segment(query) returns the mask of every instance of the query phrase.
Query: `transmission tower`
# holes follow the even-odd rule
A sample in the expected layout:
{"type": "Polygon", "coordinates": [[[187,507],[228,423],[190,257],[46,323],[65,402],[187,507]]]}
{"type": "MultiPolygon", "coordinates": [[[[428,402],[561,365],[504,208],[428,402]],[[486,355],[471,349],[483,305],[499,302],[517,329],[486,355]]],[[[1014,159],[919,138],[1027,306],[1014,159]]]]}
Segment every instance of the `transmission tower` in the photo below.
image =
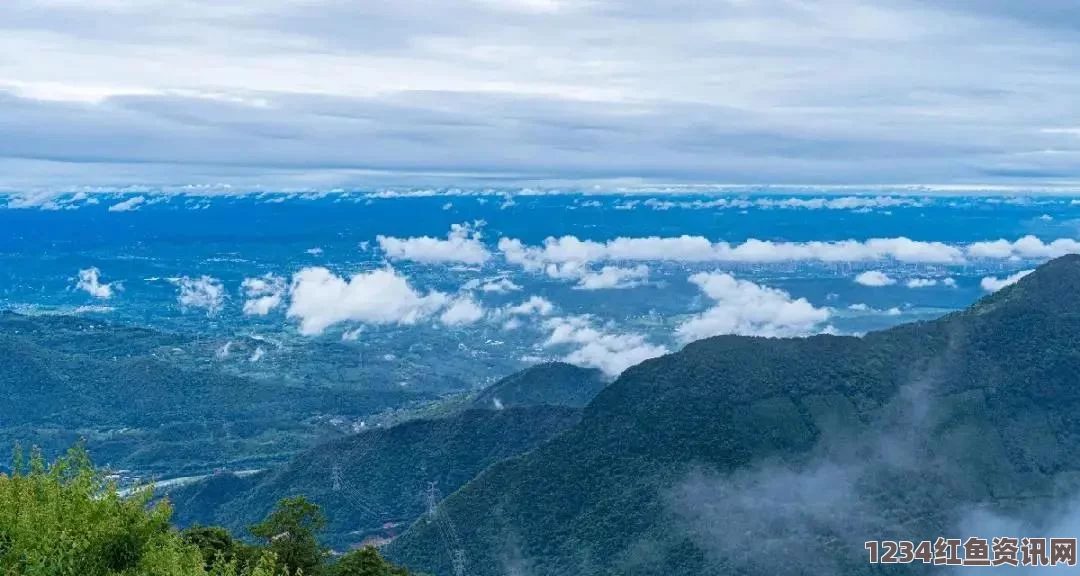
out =
{"type": "Polygon", "coordinates": [[[435,482],[431,481],[428,485],[425,497],[427,507],[428,523],[435,522],[436,528],[440,538],[450,557],[452,569],[454,576],[465,576],[466,559],[465,552],[461,545],[460,539],[453,523],[445,512],[439,513],[438,504],[441,499],[441,494],[435,482]]]}

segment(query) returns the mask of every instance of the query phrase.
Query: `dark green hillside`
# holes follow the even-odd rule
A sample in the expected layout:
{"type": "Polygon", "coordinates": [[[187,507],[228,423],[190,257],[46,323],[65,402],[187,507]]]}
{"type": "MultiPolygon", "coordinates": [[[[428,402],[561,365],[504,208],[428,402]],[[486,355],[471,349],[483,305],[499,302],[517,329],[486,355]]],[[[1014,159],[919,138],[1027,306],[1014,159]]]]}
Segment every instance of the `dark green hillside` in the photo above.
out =
{"type": "MultiPolygon", "coordinates": [[[[1080,455],[1072,448],[1080,443],[1080,256],[1052,260],[1030,276],[962,312],[857,338],[828,336],[799,339],[719,337],[693,343],[681,351],[631,368],[587,406],[580,425],[522,457],[495,465],[442,503],[438,511],[456,524],[470,575],[485,576],[518,571],[535,575],[654,574],[658,575],[872,573],[861,544],[868,539],[931,539],[986,528],[988,516],[1050,523],[1047,512],[1080,494],[1080,455]]],[[[387,549],[388,556],[415,569],[448,575],[451,561],[432,524],[420,521],[387,549]]],[[[893,566],[888,573],[926,571],[920,566],[893,566]]]]}
{"type": "Polygon", "coordinates": [[[213,467],[250,468],[285,459],[320,438],[338,434],[324,421],[333,414],[360,418],[386,409],[433,398],[421,393],[386,387],[363,389],[333,386],[293,385],[228,375],[212,366],[201,367],[172,360],[166,352],[172,345],[184,342],[182,337],[74,318],[22,316],[6,313],[0,315],[0,443],[42,446],[46,453],[55,454],[84,436],[96,458],[113,466],[174,475],[207,471],[213,467]]]}
{"type": "Polygon", "coordinates": [[[400,531],[426,511],[425,497],[431,481],[443,493],[453,492],[491,464],[520,454],[576,424],[580,410],[544,406],[500,410],[469,410],[447,418],[411,421],[386,429],[373,430],[320,444],[294,458],[288,465],[275,473],[246,480],[224,475],[171,491],[169,497],[175,506],[177,523],[223,524],[237,531],[265,515],[279,499],[300,494],[321,505],[327,514],[326,543],[342,548],[371,536],[385,535],[384,523],[401,523],[400,531]]]}
{"type": "Polygon", "coordinates": [[[32,343],[59,352],[85,354],[108,358],[145,355],[165,347],[178,346],[191,342],[190,338],[181,335],[138,327],[114,325],[87,317],[58,315],[24,315],[8,311],[0,311],[0,334],[17,336],[25,342],[32,343]]]}
{"type": "Polygon", "coordinates": [[[503,407],[550,405],[558,406],[583,407],[597,395],[607,384],[600,370],[583,368],[560,362],[552,362],[537,365],[502,379],[479,393],[472,404],[474,408],[487,409],[503,407]]]}

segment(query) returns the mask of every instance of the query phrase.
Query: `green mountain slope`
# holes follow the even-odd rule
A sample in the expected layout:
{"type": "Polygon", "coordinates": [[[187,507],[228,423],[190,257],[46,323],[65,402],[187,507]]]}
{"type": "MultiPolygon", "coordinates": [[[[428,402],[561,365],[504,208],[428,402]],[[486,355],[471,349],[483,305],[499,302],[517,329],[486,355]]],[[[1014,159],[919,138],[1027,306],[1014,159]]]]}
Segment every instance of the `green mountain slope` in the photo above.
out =
{"type": "Polygon", "coordinates": [[[245,527],[263,517],[282,498],[300,494],[323,507],[327,514],[326,543],[341,548],[361,541],[368,536],[386,536],[385,524],[402,524],[401,529],[423,514],[427,506],[426,498],[432,482],[439,491],[451,493],[493,463],[518,455],[576,424],[581,411],[563,407],[539,406],[497,410],[469,410],[446,418],[410,421],[387,429],[372,430],[320,444],[298,455],[286,466],[273,473],[250,478],[220,475],[196,484],[171,490],[168,497],[173,501],[177,524],[221,524],[243,534],[245,527]]]}
{"type": "Polygon", "coordinates": [[[434,397],[397,388],[291,385],[230,375],[214,367],[171,358],[172,347],[187,342],[183,337],[78,318],[23,316],[0,312],[0,444],[10,446],[16,442],[41,446],[48,453],[59,453],[84,436],[98,461],[114,466],[175,475],[226,465],[235,468],[257,467],[283,460],[326,435],[339,435],[325,420],[334,414],[362,417],[390,407],[434,397]]]}
{"type": "MultiPolygon", "coordinates": [[[[459,546],[470,575],[717,574],[855,574],[884,572],[866,562],[865,540],[959,538],[1026,521],[1037,527],[1060,527],[1054,512],[1080,493],[1080,455],[1073,448],[1080,440],[1080,256],[1069,256],[1047,263],[1030,276],[965,310],[934,321],[906,325],[861,337],[821,336],[803,339],[716,337],[691,344],[681,351],[631,368],[595,398],[576,427],[524,456],[491,467],[440,505],[437,514],[455,524],[461,545],[444,543],[437,522],[419,521],[386,549],[389,557],[414,569],[450,575],[453,547],[459,546]]],[[[889,574],[926,571],[921,565],[887,566],[889,574]]]]}
{"type": "Polygon", "coordinates": [[[504,378],[480,392],[472,403],[473,407],[481,409],[493,409],[526,406],[549,405],[575,407],[584,407],[607,384],[600,370],[583,368],[560,362],[551,362],[534,366],[504,378]]]}

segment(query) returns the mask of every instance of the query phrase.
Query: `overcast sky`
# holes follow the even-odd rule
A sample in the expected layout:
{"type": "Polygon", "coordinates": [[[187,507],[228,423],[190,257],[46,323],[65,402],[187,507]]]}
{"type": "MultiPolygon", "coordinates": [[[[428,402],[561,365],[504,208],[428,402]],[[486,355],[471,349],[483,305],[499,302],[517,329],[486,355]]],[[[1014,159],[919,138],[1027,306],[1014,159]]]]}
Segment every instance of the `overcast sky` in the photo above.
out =
{"type": "Polygon", "coordinates": [[[226,183],[272,187],[332,187],[372,183],[563,182],[621,181],[807,184],[1072,184],[1080,180],[1080,3],[1073,0],[305,0],[3,0],[0,4],[0,188],[41,188],[87,185],[172,185],[226,183]]]}

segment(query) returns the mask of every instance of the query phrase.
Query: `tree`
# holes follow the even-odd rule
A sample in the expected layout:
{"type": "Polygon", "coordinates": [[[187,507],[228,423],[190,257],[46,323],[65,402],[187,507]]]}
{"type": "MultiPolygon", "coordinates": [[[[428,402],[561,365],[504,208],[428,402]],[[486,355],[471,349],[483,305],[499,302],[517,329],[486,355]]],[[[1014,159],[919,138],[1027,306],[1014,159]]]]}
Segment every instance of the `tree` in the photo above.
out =
{"type": "Polygon", "coordinates": [[[254,566],[260,554],[259,549],[236,539],[225,528],[218,526],[206,526],[194,525],[180,532],[184,541],[197,547],[201,552],[207,571],[211,571],[216,565],[234,564],[236,569],[241,572],[250,567],[254,566]]]}
{"type": "Polygon", "coordinates": [[[185,542],[169,523],[171,511],[166,502],[150,505],[150,490],[141,490],[129,497],[120,496],[114,484],[108,483],[92,466],[83,445],[78,445],[50,466],[36,449],[28,461],[17,449],[11,475],[0,475],[0,574],[46,574],[60,576],[111,576],[121,574],[151,574],[163,576],[201,576],[206,573],[198,549],[185,542]]]}
{"type": "Polygon", "coordinates": [[[269,550],[276,555],[278,563],[286,568],[289,574],[296,574],[299,570],[306,576],[319,576],[322,572],[323,560],[327,552],[318,542],[316,534],[324,528],[326,520],[319,506],[308,501],[302,495],[281,500],[275,509],[260,523],[250,527],[250,532],[255,536],[266,540],[269,550]]]}
{"type": "Polygon", "coordinates": [[[383,559],[374,547],[365,547],[361,549],[351,551],[344,555],[335,563],[329,566],[326,572],[328,576],[409,576],[408,571],[403,568],[395,567],[383,559]]]}

